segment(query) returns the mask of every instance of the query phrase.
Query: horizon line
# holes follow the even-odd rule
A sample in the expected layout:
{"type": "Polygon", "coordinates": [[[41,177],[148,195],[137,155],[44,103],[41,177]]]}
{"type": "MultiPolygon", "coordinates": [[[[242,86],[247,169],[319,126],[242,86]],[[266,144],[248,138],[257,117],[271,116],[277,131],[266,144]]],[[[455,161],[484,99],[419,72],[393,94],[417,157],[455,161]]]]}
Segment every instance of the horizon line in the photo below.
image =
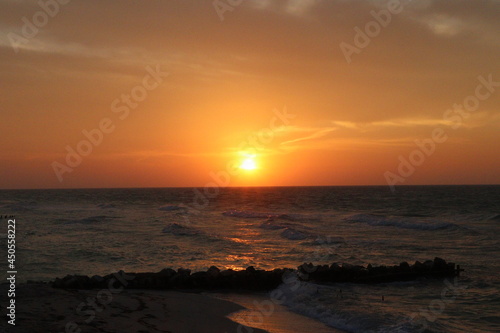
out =
{"type": "MultiPolygon", "coordinates": [[[[10,188],[0,189],[0,191],[36,190],[101,190],[124,189],[196,189],[203,188],[207,186],[162,186],[158,187],[150,186],[144,187],[86,187],[64,188],[10,188]]],[[[283,185],[239,186],[218,186],[218,188],[235,188],[233,189],[242,188],[310,188],[315,187],[319,188],[324,187],[391,187],[386,184],[382,185],[378,184],[379,185],[283,185]]],[[[401,185],[396,185],[393,187],[411,187],[440,186],[500,186],[500,184],[496,183],[494,184],[423,184],[401,185]]]]}

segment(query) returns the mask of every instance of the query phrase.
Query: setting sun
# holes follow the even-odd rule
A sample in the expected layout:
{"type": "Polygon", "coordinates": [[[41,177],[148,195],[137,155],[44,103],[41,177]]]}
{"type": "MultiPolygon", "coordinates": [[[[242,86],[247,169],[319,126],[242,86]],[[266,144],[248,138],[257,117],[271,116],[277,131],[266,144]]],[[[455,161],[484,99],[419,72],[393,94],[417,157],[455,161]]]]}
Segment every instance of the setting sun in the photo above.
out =
{"type": "Polygon", "coordinates": [[[240,168],[246,170],[253,170],[257,168],[256,161],[255,163],[254,157],[248,157],[241,163],[240,168]]]}

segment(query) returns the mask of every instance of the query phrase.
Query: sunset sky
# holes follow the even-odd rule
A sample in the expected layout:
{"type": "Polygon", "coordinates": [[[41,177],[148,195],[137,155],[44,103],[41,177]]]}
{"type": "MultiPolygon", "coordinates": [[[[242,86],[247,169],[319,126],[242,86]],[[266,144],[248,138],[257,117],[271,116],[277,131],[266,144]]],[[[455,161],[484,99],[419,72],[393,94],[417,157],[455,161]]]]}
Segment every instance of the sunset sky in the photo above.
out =
{"type": "Polygon", "coordinates": [[[160,0],[141,1],[115,0],[44,0],[45,9],[36,1],[0,0],[0,188],[160,187],[179,186],[203,186],[214,180],[213,175],[224,176],[224,186],[361,185],[387,185],[387,171],[404,179],[400,184],[500,184],[500,2],[491,0],[405,0],[392,14],[388,1],[304,0],[248,0],[240,1],[160,0]],[[414,152],[418,147],[414,140],[430,140],[437,128],[443,139],[427,154],[414,152]],[[419,160],[412,173],[403,177],[397,172],[402,159],[411,158],[419,160]],[[68,149],[86,152],[93,151],[68,165],[68,149]],[[95,134],[96,144],[89,143],[84,131],[95,134]],[[459,107],[465,103],[470,112],[459,107]],[[228,164],[238,166],[228,171],[228,164]]]}

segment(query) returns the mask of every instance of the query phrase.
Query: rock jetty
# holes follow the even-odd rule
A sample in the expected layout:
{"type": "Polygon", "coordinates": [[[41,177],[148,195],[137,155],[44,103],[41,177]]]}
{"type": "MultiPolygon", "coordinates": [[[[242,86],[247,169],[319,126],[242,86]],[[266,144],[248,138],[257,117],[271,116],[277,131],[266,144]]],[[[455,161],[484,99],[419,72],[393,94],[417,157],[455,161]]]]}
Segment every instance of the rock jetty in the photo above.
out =
{"type": "Polygon", "coordinates": [[[345,264],[320,265],[304,264],[298,267],[299,276],[304,280],[322,283],[356,283],[371,284],[413,280],[419,278],[442,278],[451,277],[459,275],[462,269],[454,263],[448,263],[443,259],[437,257],[433,260],[429,260],[423,262],[416,261],[413,265],[403,262],[398,265],[390,266],[376,266],[368,265],[367,267],[355,265],[345,264]]]}
{"type": "Polygon", "coordinates": [[[180,268],[176,271],[168,267],[157,273],[126,273],[122,271],[104,276],[97,276],[68,275],[63,278],[58,278],[51,283],[54,288],[75,289],[92,289],[111,288],[117,279],[124,276],[126,280],[123,286],[128,289],[154,289],[161,290],[165,289],[196,290],[241,290],[264,291],[275,289],[282,283],[286,273],[296,274],[300,280],[321,283],[337,283],[342,282],[370,284],[412,280],[419,278],[440,278],[453,277],[459,274],[461,270],[459,266],[436,257],[434,260],[429,260],[422,263],[417,260],[412,266],[406,262],[393,266],[376,266],[368,265],[367,267],[347,264],[317,265],[304,263],[295,270],[288,268],[280,268],[272,270],[259,270],[251,266],[244,270],[220,269],[214,266],[205,271],[191,273],[189,269],[180,268]]]}

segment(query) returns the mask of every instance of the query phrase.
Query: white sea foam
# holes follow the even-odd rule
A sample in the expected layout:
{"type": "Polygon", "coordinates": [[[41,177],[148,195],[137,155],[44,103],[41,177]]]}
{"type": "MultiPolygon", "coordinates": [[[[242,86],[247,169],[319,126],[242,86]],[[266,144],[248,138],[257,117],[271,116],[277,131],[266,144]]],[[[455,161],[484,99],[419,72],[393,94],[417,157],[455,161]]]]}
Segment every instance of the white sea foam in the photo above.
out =
{"type": "Polygon", "coordinates": [[[365,300],[353,296],[349,284],[340,284],[333,286],[322,286],[310,283],[300,281],[289,276],[286,283],[279,286],[275,292],[283,296],[280,298],[285,306],[295,312],[320,321],[331,327],[355,333],[373,333],[392,332],[401,333],[414,332],[416,328],[413,324],[409,323],[409,318],[396,314],[384,311],[378,311],[374,310],[372,305],[365,300]],[[341,289],[345,289],[342,297],[341,289]]]}

